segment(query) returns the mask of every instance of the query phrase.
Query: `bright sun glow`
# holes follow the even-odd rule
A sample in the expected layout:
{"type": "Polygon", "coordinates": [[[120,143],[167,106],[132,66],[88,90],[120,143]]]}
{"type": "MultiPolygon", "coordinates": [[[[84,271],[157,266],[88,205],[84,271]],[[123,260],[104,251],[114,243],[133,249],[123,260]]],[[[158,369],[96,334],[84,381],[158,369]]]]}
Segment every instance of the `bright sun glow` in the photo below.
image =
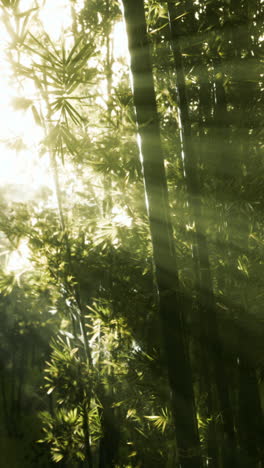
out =
{"type": "MultiPolygon", "coordinates": [[[[35,85],[26,79],[19,83],[12,76],[12,71],[6,53],[10,37],[5,27],[5,22],[0,11],[0,41],[1,45],[0,54],[0,114],[1,118],[0,133],[0,187],[8,186],[10,199],[16,201],[25,201],[34,198],[36,191],[42,186],[48,186],[54,193],[54,182],[51,174],[49,157],[47,154],[41,157],[39,155],[39,145],[44,136],[43,129],[35,124],[31,106],[25,110],[16,110],[12,104],[15,98],[23,96],[27,99],[34,99],[36,95],[35,85]]],[[[58,41],[61,35],[69,30],[72,22],[71,13],[71,3],[64,0],[43,0],[37,15],[45,30],[54,42],[58,41]]],[[[115,62],[113,66],[113,71],[117,81],[120,70],[119,60],[128,57],[128,48],[124,24],[121,20],[114,27],[112,35],[113,43],[113,51],[115,62]]],[[[20,274],[27,267],[28,247],[23,244],[9,256],[7,270],[20,274]]],[[[114,208],[112,221],[130,227],[132,220],[121,208],[114,208]]],[[[32,0],[20,0],[20,11],[25,12],[37,4],[32,0]]],[[[80,10],[83,5],[83,0],[78,0],[75,6],[80,10]]]]}
{"type": "Polygon", "coordinates": [[[121,22],[116,23],[113,30],[113,37],[114,45],[113,43],[114,53],[114,58],[116,59],[123,58],[128,56],[128,47],[127,36],[126,34],[124,21],[119,21],[121,22]]]}
{"type": "Polygon", "coordinates": [[[127,227],[131,227],[132,223],[132,219],[126,212],[123,208],[116,206],[114,206],[112,210],[112,214],[113,216],[112,221],[117,224],[122,225],[127,227]]]}
{"type": "Polygon", "coordinates": [[[8,259],[6,269],[7,272],[12,272],[16,274],[18,278],[24,273],[23,272],[27,271],[32,268],[30,261],[28,260],[30,252],[26,241],[25,240],[20,243],[19,248],[11,253],[8,259]]]}
{"type": "MultiPolygon", "coordinates": [[[[7,184],[29,185],[32,189],[41,185],[50,185],[50,176],[47,161],[38,157],[38,144],[43,137],[43,130],[35,124],[31,109],[24,111],[15,111],[12,107],[11,103],[13,98],[18,96],[17,84],[10,80],[10,66],[5,56],[5,49],[9,39],[7,32],[4,27],[0,27],[0,42],[2,46],[0,53],[0,65],[1,69],[0,80],[0,113],[1,117],[0,136],[0,185],[7,184]],[[16,148],[20,141],[26,147],[18,152],[16,148]]],[[[71,24],[70,2],[65,5],[65,0],[46,0],[39,14],[39,17],[45,30],[54,41],[58,40],[62,32],[66,30],[71,24]]],[[[114,57],[117,60],[123,57],[127,57],[128,49],[124,23],[121,21],[114,25],[113,36],[114,57]]],[[[34,93],[34,86],[29,83],[23,83],[23,91],[26,97],[30,98],[34,93]]],[[[29,0],[21,0],[20,5],[21,11],[25,11],[32,7],[33,2],[29,0]]],[[[114,64],[114,73],[118,74],[119,63],[114,64]]],[[[83,2],[79,0],[78,4],[79,8],[83,2]]]]}
{"type": "MultiPolygon", "coordinates": [[[[16,111],[12,105],[12,100],[24,93],[24,96],[30,99],[35,91],[33,85],[26,82],[19,86],[11,77],[11,72],[10,65],[5,54],[10,38],[3,24],[0,28],[0,42],[2,46],[0,52],[0,65],[1,69],[0,80],[0,113],[1,117],[0,136],[0,186],[8,184],[14,184],[24,187],[28,186],[28,197],[32,196],[32,191],[42,185],[50,185],[50,176],[46,158],[38,158],[38,145],[43,137],[43,130],[39,127],[35,123],[31,109],[23,111],[16,111]]],[[[32,7],[32,2],[23,0],[19,3],[22,12],[32,7]]],[[[1,18],[4,25],[6,21],[1,18]]]]}
{"type": "Polygon", "coordinates": [[[46,0],[43,9],[42,7],[39,16],[40,20],[41,20],[45,30],[49,35],[53,41],[58,40],[64,31],[71,26],[72,21],[71,17],[70,2],[65,2],[65,0],[46,0]]]}

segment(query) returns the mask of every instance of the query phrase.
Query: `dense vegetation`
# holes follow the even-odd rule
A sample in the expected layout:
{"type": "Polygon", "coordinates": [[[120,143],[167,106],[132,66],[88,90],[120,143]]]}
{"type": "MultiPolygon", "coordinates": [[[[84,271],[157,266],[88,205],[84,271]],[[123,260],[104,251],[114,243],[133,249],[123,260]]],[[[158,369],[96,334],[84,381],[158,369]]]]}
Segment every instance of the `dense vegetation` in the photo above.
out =
{"type": "MultiPolygon", "coordinates": [[[[8,34],[7,56],[17,97],[13,99],[14,112],[31,112],[42,134],[38,146],[39,161],[49,157],[51,183],[21,199],[19,187],[3,186],[0,193],[1,296],[0,301],[0,425],[1,459],[4,467],[129,468],[203,468],[259,468],[264,466],[263,387],[264,366],[263,273],[263,211],[264,207],[261,109],[263,28],[261,0],[160,1],[152,0],[100,0],[70,1],[72,24],[54,41],[43,28],[40,18],[41,8],[35,1],[26,9],[19,0],[1,0],[1,28],[5,26],[8,34]],[[115,53],[113,31],[123,19],[126,27],[130,60],[115,53]],[[27,248],[27,258],[20,274],[7,267],[11,255],[23,245],[27,248]]],[[[8,142],[18,152],[26,147],[24,141],[8,142]]]]}

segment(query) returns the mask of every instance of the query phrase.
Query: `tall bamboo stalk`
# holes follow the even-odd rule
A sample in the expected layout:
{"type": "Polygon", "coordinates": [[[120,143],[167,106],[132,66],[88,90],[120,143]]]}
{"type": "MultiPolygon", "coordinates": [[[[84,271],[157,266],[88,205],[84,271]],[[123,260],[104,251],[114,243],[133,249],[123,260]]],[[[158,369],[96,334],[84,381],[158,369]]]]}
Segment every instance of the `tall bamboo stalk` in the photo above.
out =
{"type": "Polygon", "coordinates": [[[182,468],[197,468],[202,466],[200,454],[199,443],[190,364],[185,338],[184,317],[187,305],[179,283],[173,235],[169,209],[167,184],[161,145],[159,121],[156,104],[151,61],[150,49],[147,36],[144,9],[144,2],[140,0],[123,0],[123,4],[131,62],[134,102],[140,140],[140,147],[147,205],[153,249],[153,255],[159,299],[159,311],[172,400],[172,409],[179,455],[179,461],[182,468]]]}
{"type": "MultiPolygon", "coordinates": [[[[213,416],[213,398],[212,389],[214,384],[216,385],[219,407],[222,415],[224,431],[231,447],[231,458],[225,459],[226,466],[234,466],[234,454],[235,444],[233,415],[228,390],[228,382],[224,365],[222,344],[220,339],[216,314],[216,308],[207,241],[203,226],[203,214],[201,198],[201,189],[198,174],[198,164],[197,151],[194,147],[193,140],[193,134],[189,114],[189,107],[185,79],[185,74],[179,38],[178,23],[172,20],[177,16],[177,10],[174,4],[168,2],[169,21],[171,42],[176,74],[176,84],[178,95],[178,107],[180,116],[182,149],[184,156],[185,174],[192,220],[195,224],[195,234],[194,238],[195,246],[194,253],[197,265],[197,296],[200,319],[200,335],[204,370],[203,375],[208,377],[208,410],[213,416]]],[[[210,466],[217,466],[218,460],[216,442],[212,440],[209,449],[209,459],[210,466]]],[[[204,89],[202,88],[201,100],[204,96],[204,89]]]]}

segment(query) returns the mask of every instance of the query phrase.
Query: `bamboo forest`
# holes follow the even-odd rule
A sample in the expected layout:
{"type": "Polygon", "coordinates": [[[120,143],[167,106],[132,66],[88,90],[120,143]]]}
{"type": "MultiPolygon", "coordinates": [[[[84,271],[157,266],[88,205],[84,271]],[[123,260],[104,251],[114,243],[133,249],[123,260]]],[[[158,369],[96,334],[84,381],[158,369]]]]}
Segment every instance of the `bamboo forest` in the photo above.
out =
{"type": "Polygon", "coordinates": [[[0,445],[0,468],[264,468],[264,178],[262,102],[263,78],[264,13],[262,0],[0,0],[0,445]]]}

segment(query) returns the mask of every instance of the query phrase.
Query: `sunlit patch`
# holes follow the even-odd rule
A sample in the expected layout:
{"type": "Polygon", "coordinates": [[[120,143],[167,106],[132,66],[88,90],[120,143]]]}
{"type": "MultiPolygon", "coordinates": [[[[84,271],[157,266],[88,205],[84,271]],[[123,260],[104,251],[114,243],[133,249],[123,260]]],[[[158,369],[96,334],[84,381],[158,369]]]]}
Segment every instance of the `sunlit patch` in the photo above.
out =
{"type": "Polygon", "coordinates": [[[132,223],[132,219],[126,212],[123,208],[116,206],[114,206],[112,210],[112,214],[114,215],[112,219],[113,222],[127,227],[131,227],[132,223]]]}
{"type": "MultiPolygon", "coordinates": [[[[6,29],[2,26],[0,29],[0,40],[2,46],[0,52],[0,64],[1,68],[0,81],[0,113],[1,117],[0,136],[0,185],[13,184],[20,186],[28,187],[28,193],[32,194],[33,189],[48,183],[47,166],[43,159],[39,161],[38,154],[38,145],[43,136],[43,129],[36,125],[31,108],[24,110],[17,111],[14,107],[14,103],[19,96],[25,96],[29,99],[33,98],[34,86],[27,80],[23,80],[23,89],[12,75],[11,67],[5,54],[5,52],[9,39],[6,29]]],[[[21,10],[32,7],[32,2],[25,1],[21,3],[21,10]]]]}
{"type": "MultiPolygon", "coordinates": [[[[33,191],[38,189],[42,185],[50,185],[50,178],[49,169],[43,160],[40,165],[36,160],[35,155],[28,151],[20,151],[18,155],[11,149],[6,148],[4,145],[0,145],[0,163],[1,167],[0,176],[0,185],[2,186],[12,184],[18,185],[22,189],[24,187],[26,199],[30,199],[33,195],[33,191]]],[[[21,196],[21,200],[25,197],[21,196]]]]}
{"type": "Polygon", "coordinates": [[[30,251],[28,247],[27,242],[26,240],[22,240],[20,243],[19,248],[14,251],[7,257],[6,265],[6,269],[7,273],[12,272],[19,278],[25,271],[27,271],[32,268],[32,267],[31,263],[29,259],[30,251]]]}
{"type": "Polygon", "coordinates": [[[114,58],[117,59],[124,57],[127,57],[128,53],[128,48],[127,37],[125,29],[124,21],[120,21],[114,25],[113,34],[113,44],[114,58]]]}
{"type": "Polygon", "coordinates": [[[44,6],[40,10],[39,17],[42,23],[45,30],[53,41],[55,41],[59,39],[62,33],[70,27],[72,23],[70,4],[70,2],[65,2],[65,0],[46,0],[44,6]]]}
{"type": "MultiPolygon", "coordinates": [[[[0,40],[1,44],[0,57],[0,113],[1,117],[0,136],[0,186],[6,186],[5,196],[11,201],[20,202],[37,199],[41,210],[44,203],[47,208],[57,206],[54,184],[54,179],[50,165],[50,159],[48,153],[39,157],[41,142],[45,137],[43,128],[36,124],[31,106],[38,106],[38,92],[32,80],[14,75],[14,71],[6,52],[13,40],[4,26],[5,22],[3,18],[0,30],[0,40]],[[49,198],[45,202],[40,200],[38,192],[43,185],[52,190],[49,198]],[[29,100],[29,106],[19,107],[20,99],[29,100]]],[[[33,18],[28,30],[33,34],[36,28],[43,27],[54,43],[60,41],[63,35],[67,50],[67,40],[73,41],[73,36],[71,32],[72,18],[71,3],[64,0],[43,0],[39,3],[39,10],[36,14],[37,22],[33,18]]],[[[124,23],[121,21],[114,25],[112,33],[113,61],[113,87],[118,80],[128,54],[127,40],[124,23]]],[[[12,272],[19,276],[25,269],[31,267],[28,261],[29,253],[27,244],[21,243],[18,249],[9,255],[6,265],[7,271],[12,272]]],[[[123,208],[115,206],[112,211],[111,222],[117,225],[131,227],[132,219],[123,208]]],[[[60,182],[67,195],[72,201],[75,197],[69,193],[71,187],[69,173],[72,169],[66,161],[60,172],[60,182]]],[[[19,7],[20,11],[24,12],[36,7],[36,3],[32,0],[20,0],[19,7]]],[[[100,106],[107,106],[107,84],[103,83],[100,95],[100,106]]],[[[31,66],[26,55],[21,52],[18,60],[25,66],[31,66]]],[[[74,9],[78,12],[83,7],[84,1],[80,0],[74,3],[74,9]]],[[[74,180],[74,193],[77,186],[81,181],[74,180]]],[[[100,189],[95,188],[99,198],[101,195],[100,189]]],[[[16,52],[14,52],[14,60],[16,60],[16,52]]],[[[99,131],[95,128],[95,135],[99,131]]],[[[100,52],[104,54],[106,50],[100,52]]],[[[90,128],[90,133],[94,130],[90,128]]]]}

